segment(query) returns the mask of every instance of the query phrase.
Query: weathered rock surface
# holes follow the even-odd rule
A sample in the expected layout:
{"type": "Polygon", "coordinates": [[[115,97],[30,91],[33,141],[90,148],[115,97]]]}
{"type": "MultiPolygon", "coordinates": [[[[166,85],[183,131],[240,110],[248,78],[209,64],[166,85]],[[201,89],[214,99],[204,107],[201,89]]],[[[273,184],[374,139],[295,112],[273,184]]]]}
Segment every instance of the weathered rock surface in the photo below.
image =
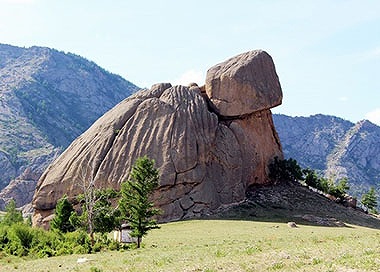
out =
{"type": "MultiPolygon", "coordinates": [[[[33,202],[35,213],[33,219],[34,224],[45,225],[47,217],[53,213],[57,200],[66,194],[70,197],[81,193],[81,184],[93,180],[97,187],[110,187],[119,189],[121,183],[127,179],[132,165],[138,157],[146,155],[155,160],[161,174],[159,187],[153,196],[156,203],[164,212],[160,220],[167,221],[200,216],[218,208],[222,205],[238,202],[245,198],[246,189],[253,184],[268,183],[268,165],[275,156],[282,157],[281,146],[273,124],[268,104],[265,109],[254,110],[233,118],[226,118],[210,110],[209,101],[198,86],[192,84],[188,87],[182,86],[172,86],[168,83],[155,85],[149,90],[141,91],[124,100],[104,115],[70,145],[66,151],[47,169],[39,181],[33,202]]],[[[230,91],[238,93],[239,89],[230,91]]]]}
{"type": "Polygon", "coordinates": [[[209,69],[207,73],[205,89],[210,99],[220,114],[224,116],[239,116],[271,108],[281,104],[282,100],[282,93],[281,88],[272,59],[265,51],[260,50],[256,50],[241,54],[226,61],[216,65],[209,69]]]}
{"type": "Polygon", "coordinates": [[[17,206],[20,207],[26,204],[30,204],[34,194],[37,182],[40,177],[44,171],[53,160],[58,157],[59,150],[55,150],[57,151],[46,155],[38,154],[40,155],[31,159],[28,166],[24,167],[20,167],[23,171],[20,175],[11,181],[4,189],[0,191],[0,210],[4,210],[6,205],[11,199],[15,200],[17,206]]]}
{"type": "Polygon", "coordinates": [[[0,149],[0,169],[2,169],[2,181],[1,179],[0,182],[1,185],[3,179],[8,181],[15,177],[17,172],[15,167],[12,163],[11,161],[12,159],[7,153],[3,152],[0,149]]]}

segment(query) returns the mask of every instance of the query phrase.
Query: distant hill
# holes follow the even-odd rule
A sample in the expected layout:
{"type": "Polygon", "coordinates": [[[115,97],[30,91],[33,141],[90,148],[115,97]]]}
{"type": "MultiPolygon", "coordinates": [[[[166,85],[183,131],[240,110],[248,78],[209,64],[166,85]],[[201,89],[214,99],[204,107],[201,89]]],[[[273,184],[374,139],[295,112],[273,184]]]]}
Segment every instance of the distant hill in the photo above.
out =
{"type": "Polygon", "coordinates": [[[30,190],[31,184],[36,181],[52,159],[64,149],[96,120],[113,106],[139,89],[137,86],[117,75],[109,73],[94,63],[74,54],[60,52],[51,48],[40,47],[22,48],[4,44],[0,44],[0,190],[8,185],[11,180],[17,180],[17,188],[7,188],[6,192],[0,193],[0,209],[4,203],[4,199],[15,194],[22,194],[21,190],[30,190]]]}
{"type": "MultiPolygon", "coordinates": [[[[320,171],[331,177],[348,177],[351,188],[351,193],[359,197],[372,186],[379,188],[380,182],[380,127],[366,120],[359,122],[355,124],[346,120],[337,117],[318,114],[308,117],[292,117],[279,114],[273,116],[276,129],[279,135],[282,145],[284,153],[287,158],[291,157],[297,160],[302,167],[309,167],[320,171]]],[[[378,194],[380,195],[380,190],[378,188],[378,194]]]]}

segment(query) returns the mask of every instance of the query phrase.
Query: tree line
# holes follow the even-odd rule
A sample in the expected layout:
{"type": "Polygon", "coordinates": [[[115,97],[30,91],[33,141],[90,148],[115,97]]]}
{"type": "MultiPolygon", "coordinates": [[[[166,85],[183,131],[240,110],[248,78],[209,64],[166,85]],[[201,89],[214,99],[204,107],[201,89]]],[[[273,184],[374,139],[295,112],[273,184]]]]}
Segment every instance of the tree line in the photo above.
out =
{"type": "MultiPolygon", "coordinates": [[[[282,160],[277,157],[275,157],[273,162],[269,166],[269,177],[274,183],[283,182],[281,181],[299,182],[322,192],[323,193],[328,194],[336,198],[336,202],[343,202],[350,188],[347,177],[336,180],[319,175],[315,170],[310,168],[302,169],[296,160],[292,158],[282,160]]],[[[361,202],[367,212],[369,212],[377,214],[377,201],[375,189],[372,187],[370,190],[362,195],[361,202]]]]}
{"type": "MultiPolygon", "coordinates": [[[[129,247],[129,245],[123,245],[108,238],[107,234],[120,227],[122,223],[128,223],[132,231],[130,235],[137,238],[137,247],[141,247],[141,240],[150,230],[159,227],[154,217],[160,213],[159,209],[155,208],[151,198],[152,193],[158,187],[159,173],[154,166],[154,161],[145,156],[136,160],[132,168],[129,179],[122,183],[120,192],[112,189],[97,189],[92,179],[82,182],[82,194],[76,197],[75,201],[69,201],[68,196],[63,196],[57,203],[54,217],[51,222],[51,228],[48,232],[40,228],[31,228],[31,219],[24,221],[21,212],[16,209],[15,201],[11,201],[7,206],[5,215],[0,218],[0,251],[8,254],[20,256],[46,257],[77,253],[90,253],[99,251],[103,249],[116,250],[129,247]],[[75,209],[73,205],[79,205],[81,209],[75,209]]],[[[320,176],[316,171],[308,168],[303,170],[294,159],[281,160],[276,157],[269,167],[271,180],[276,183],[285,181],[300,182],[327,194],[333,195],[338,200],[342,201],[349,189],[348,179],[344,178],[337,181],[320,176]]],[[[368,211],[375,213],[377,204],[375,191],[372,187],[367,193],[362,196],[361,202],[368,211]]]]}
{"type": "Polygon", "coordinates": [[[77,211],[67,196],[63,196],[57,203],[54,217],[50,223],[51,230],[47,231],[40,228],[32,228],[30,219],[25,222],[21,212],[17,210],[13,200],[7,205],[5,215],[0,220],[0,250],[10,255],[23,256],[46,257],[77,253],[90,253],[99,251],[103,249],[116,250],[130,247],[130,245],[123,245],[108,238],[107,234],[120,227],[122,223],[127,223],[132,230],[131,236],[137,238],[137,247],[141,246],[142,237],[146,235],[149,230],[159,227],[154,217],[159,214],[160,210],[154,207],[154,203],[150,199],[151,195],[158,185],[159,177],[159,172],[154,166],[154,161],[145,156],[136,160],[132,168],[129,179],[122,184],[120,192],[112,189],[97,189],[91,180],[87,181],[82,193],[75,200],[81,208],[77,211]]]}

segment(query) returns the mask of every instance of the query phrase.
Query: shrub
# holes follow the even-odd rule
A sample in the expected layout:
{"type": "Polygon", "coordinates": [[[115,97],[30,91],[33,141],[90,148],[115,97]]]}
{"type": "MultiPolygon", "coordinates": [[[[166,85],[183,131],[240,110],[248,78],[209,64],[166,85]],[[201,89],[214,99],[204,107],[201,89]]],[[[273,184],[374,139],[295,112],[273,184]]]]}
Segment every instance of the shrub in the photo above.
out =
{"type": "Polygon", "coordinates": [[[337,182],[339,183],[335,185],[334,181],[333,183],[332,181],[329,188],[329,193],[335,197],[341,199],[339,200],[343,200],[345,195],[349,189],[347,177],[342,179],[337,182]]]}
{"type": "Polygon", "coordinates": [[[91,267],[90,270],[92,272],[102,272],[103,270],[99,268],[95,267],[91,267]]]}
{"type": "Polygon", "coordinates": [[[24,256],[28,255],[31,244],[33,237],[29,231],[28,226],[24,225],[25,226],[13,224],[12,226],[7,226],[8,230],[6,232],[2,231],[2,240],[6,242],[2,246],[4,251],[8,254],[18,256],[24,256]]]}
{"type": "Polygon", "coordinates": [[[119,250],[120,248],[120,243],[116,241],[113,241],[109,244],[108,249],[113,250],[119,250]]]}
{"type": "Polygon", "coordinates": [[[62,241],[62,236],[58,233],[56,232],[46,231],[42,229],[34,228],[30,228],[33,232],[34,237],[33,242],[33,244],[29,254],[33,255],[39,258],[43,257],[47,257],[56,256],[57,254],[57,249],[61,247],[62,241]]]}
{"type": "Polygon", "coordinates": [[[9,227],[5,226],[1,226],[0,224],[0,250],[1,252],[10,241],[9,236],[8,238],[8,233],[9,227]]]}
{"type": "Polygon", "coordinates": [[[333,196],[342,200],[343,200],[345,195],[349,189],[348,180],[347,178],[343,178],[337,182],[337,185],[332,179],[328,179],[323,177],[319,177],[315,170],[309,169],[304,169],[302,171],[304,175],[304,180],[306,184],[307,185],[311,187],[315,188],[323,192],[324,193],[329,194],[333,196]]]}
{"type": "Polygon", "coordinates": [[[280,160],[276,155],[273,162],[268,166],[269,168],[269,177],[271,181],[275,183],[283,181],[287,181],[294,182],[301,180],[303,180],[303,176],[302,169],[298,164],[296,160],[291,158],[289,159],[280,160]]]}
{"type": "Polygon", "coordinates": [[[19,256],[26,256],[28,255],[37,258],[49,257],[62,255],[75,254],[87,254],[93,252],[97,252],[103,249],[120,249],[119,243],[109,240],[106,235],[99,235],[93,248],[91,244],[89,236],[84,230],[78,230],[73,232],[63,233],[55,231],[48,231],[37,228],[33,228],[27,224],[23,223],[18,223],[10,226],[0,225],[0,250],[3,254],[19,256]]]}
{"type": "Polygon", "coordinates": [[[302,170],[304,177],[305,184],[309,186],[314,188],[318,188],[319,183],[320,181],[318,176],[315,170],[314,170],[307,168],[302,170]]]}
{"type": "Polygon", "coordinates": [[[62,254],[59,255],[65,254],[64,252],[70,252],[66,254],[73,254],[71,253],[81,254],[90,253],[91,251],[91,243],[90,239],[88,235],[85,231],[81,230],[77,230],[77,231],[69,233],[64,234],[64,242],[62,246],[65,250],[61,250],[62,254]]]}
{"type": "Polygon", "coordinates": [[[92,252],[100,252],[103,247],[104,246],[101,242],[97,241],[92,248],[92,252]]]}
{"type": "Polygon", "coordinates": [[[320,178],[316,188],[317,189],[325,193],[330,193],[330,189],[329,180],[325,178],[320,178]]]}
{"type": "Polygon", "coordinates": [[[32,245],[33,240],[34,236],[33,230],[31,228],[24,224],[16,224],[18,225],[14,225],[13,230],[16,236],[19,240],[21,245],[25,250],[29,250],[32,245]]]}

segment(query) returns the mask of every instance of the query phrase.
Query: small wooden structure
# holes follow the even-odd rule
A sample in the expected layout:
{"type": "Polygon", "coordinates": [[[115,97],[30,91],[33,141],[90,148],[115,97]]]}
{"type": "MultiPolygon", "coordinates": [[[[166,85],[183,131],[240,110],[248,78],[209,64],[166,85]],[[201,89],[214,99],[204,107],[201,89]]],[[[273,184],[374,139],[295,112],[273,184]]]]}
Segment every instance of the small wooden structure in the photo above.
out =
{"type": "Polygon", "coordinates": [[[137,243],[137,237],[132,237],[130,234],[132,231],[129,225],[127,224],[122,224],[120,230],[114,231],[114,240],[119,242],[122,243],[137,243]]]}

